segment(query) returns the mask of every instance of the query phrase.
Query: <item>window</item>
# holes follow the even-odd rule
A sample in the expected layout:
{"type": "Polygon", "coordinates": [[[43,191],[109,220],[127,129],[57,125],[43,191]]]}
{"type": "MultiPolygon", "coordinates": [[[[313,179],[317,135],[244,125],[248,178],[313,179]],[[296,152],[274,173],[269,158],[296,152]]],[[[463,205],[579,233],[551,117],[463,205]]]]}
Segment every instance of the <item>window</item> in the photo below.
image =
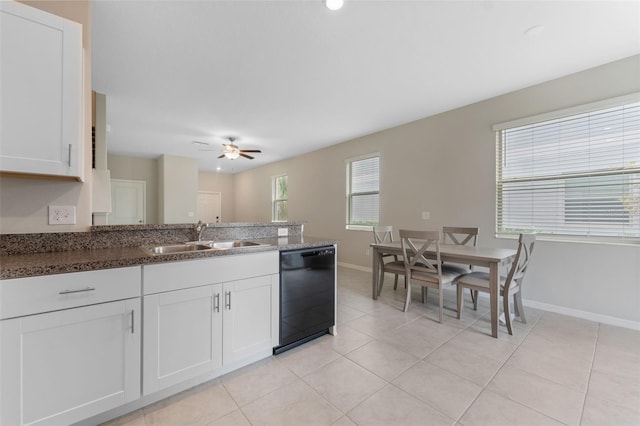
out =
{"type": "Polygon", "coordinates": [[[347,160],[347,229],[357,229],[361,227],[368,229],[372,226],[377,225],[379,220],[379,156],[377,153],[368,156],[355,159],[347,160]]]}
{"type": "Polygon", "coordinates": [[[275,222],[286,222],[288,219],[288,179],[287,175],[281,175],[279,176],[275,176],[272,180],[272,220],[275,222]]]}
{"type": "Polygon", "coordinates": [[[498,234],[515,234],[526,230],[550,235],[604,238],[640,242],[640,95],[631,96],[495,126],[497,141],[496,181],[497,199],[496,229],[498,234]]]}

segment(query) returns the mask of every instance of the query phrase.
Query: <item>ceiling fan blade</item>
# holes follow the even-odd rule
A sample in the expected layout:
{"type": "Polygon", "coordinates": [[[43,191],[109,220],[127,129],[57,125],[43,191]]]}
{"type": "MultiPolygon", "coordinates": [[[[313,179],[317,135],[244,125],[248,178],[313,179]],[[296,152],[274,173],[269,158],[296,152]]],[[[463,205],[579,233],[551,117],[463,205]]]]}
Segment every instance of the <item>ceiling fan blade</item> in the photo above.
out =
{"type": "Polygon", "coordinates": [[[241,151],[239,155],[248,159],[254,159],[254,157],[247,155],[242,152],[241,151]]]}
{"type": "Polygon", "coordinates": [[[240,152],[249,153],[261,153],[261,150],[240,150],[240,152]]]}
{"type": "Polygon", "coordinates": [[[220,159],[225,157],[225,154],[223,154],[219,156],[216,158],[220,159]]]}

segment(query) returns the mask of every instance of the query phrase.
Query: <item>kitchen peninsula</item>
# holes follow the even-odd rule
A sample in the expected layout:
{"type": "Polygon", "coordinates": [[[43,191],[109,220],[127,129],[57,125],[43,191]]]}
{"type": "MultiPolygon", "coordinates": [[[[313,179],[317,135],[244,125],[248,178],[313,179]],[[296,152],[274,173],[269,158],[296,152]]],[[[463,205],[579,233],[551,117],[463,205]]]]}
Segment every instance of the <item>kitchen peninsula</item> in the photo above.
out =
{"type": "Polygon", "coordinates": [[[203,240],[251,240],[267,245],[250,249],[242,248],[214,251],[167,254],[160,256],[153,256],[143,251],[141,247],[165,244],[178,244],[197,239],[194,224],[95,226],[88,232],[21,234],[0,234],[0,280],[15,278],[132,266],[237,254],[255,252],[309,248],[335,244],[337,240],[303,236],[303,222],[289,222],[284,223],[227,223],[209,224],[202,237],[203,240]],[[278,229],[286,229],[286,236],[278,236],[278,229]]]}
{"type": "Polygon", "coordinates": [[[89,233],[13,234],[0,236],[0,336],[2,340],[0,424],[98,423],[144,406],[271,355],[274,347],[279,344],[280,252],[336,245],[336,240],[302,237],[303,223],[213,224],[205,229],[201,240],[259,242],[258,246],[154,255],[142,248],[198,240],[194,225],[145,225],[93,227],[89,233]]]}

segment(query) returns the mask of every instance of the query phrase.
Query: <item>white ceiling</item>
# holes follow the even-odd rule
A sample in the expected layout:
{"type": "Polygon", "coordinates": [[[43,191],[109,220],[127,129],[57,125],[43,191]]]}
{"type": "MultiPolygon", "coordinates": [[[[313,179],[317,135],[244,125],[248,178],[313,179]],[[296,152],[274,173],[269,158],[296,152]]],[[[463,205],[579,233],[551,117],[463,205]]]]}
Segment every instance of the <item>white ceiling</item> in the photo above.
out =
{"type": "Polygon", "coordinates": [[[320,0],[263,1],[93,1],[92,89],[107,95],[108,151],[123,155],[155,157],[163,153],[199,158],[199,169],[235,173],[317,149],[640,53],[640,1],[399,1],[346,0],[342,11],[330,12],[320,0]],[[239,148],[263,150],[255,159],[217,160],[226,136],[237,136],[239,148]],[[210,142],[214,152],[200,151],[192,140],[210,142]],[[525,31],[540,24],[545,28],[526,36],[525,31]]]}

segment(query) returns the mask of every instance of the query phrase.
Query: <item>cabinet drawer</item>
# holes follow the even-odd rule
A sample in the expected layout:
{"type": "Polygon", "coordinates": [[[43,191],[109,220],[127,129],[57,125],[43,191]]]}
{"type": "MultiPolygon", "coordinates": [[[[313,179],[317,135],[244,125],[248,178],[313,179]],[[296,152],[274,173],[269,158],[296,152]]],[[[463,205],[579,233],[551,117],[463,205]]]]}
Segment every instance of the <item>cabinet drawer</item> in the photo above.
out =
{"type": "Polygon", "coordinates": [[[111,301],[137,297],[141,296],[141,266],[133,267],[33,277],[5,280],[0,281],[0,319],[9,318],[111,301]]]}
{"type": "Polygon", "coordinates": [[[279,274],[279,251],[270,251],[269,252],[251,253],[236,255],[219,256],[210,258],[144,266],[144,295],[151,294],[243,279],[258,276],[279,274]]]}

